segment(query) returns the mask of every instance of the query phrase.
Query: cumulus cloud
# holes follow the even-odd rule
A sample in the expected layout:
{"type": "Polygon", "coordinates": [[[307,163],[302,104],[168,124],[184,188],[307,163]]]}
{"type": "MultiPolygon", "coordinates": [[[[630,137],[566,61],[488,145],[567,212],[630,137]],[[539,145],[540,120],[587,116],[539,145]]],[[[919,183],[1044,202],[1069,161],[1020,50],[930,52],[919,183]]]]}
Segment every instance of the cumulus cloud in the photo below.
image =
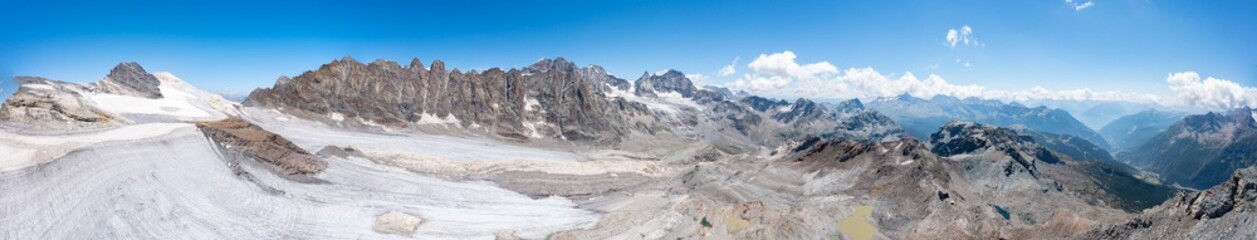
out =
{"type": "Polygon", "coordinates": [[[808,64],[796,63],[797,56],[792,52],[786,51],[780,53],[762,54],[748,65],[750,70],[735,81],[724,86],[766,96],[791,98],[802,97],[817,99],[846,99],[857,98],[868,100],[905,94],[927,99],[940,95],[961,98],[971,97],[1009,101],[1054,100],[1079,101],[1113,101],[1152,104],[1165,106],[1191,107],[1209,110],[1221,110],[1245,107],[1257,108],[1257,88],[1244,86],[1232,81],[1210,77],[1204,79],[1196,72],[1171,73],[1165,78],[1170,95],[1120,91],[1098,91],[1087,88],[1054,90],[1038,86],[1022,90],[997,90],[978,85],[966,85],[950,83],[942,77],[932,74],[920,78],[909,71],[898,77],[893,74],[884,74],[870,67],[839,69],[825,61],[808,64]]]}
{"type": "Polygon", "coordinates": [[[960,29],[954,28],[950,29],[947,31],[945,44],[951,48],[955,48],[959,46],[967,46],[980,45],[973,37],[973,30],[970,26],[966,25],[959,28],[960,29]]]}
{"type": "Polygon", "coordinates": [[[1066,4],[1073,7],[1076,11],[1081,11],[1083,10],[1094,6],[1094,1],[1079,2],[1072,0],[1065,0],[1066,4]]]}
{"type": "Polygon", "coordinates": [[[803,65],[799,64],[794,60],[798,57],[791,51],[769,54],[762,54],[746,66],[753,72],[743,76],[730,85],[738,88],[756,91],[768,91],[785,87],[795,81],[807,81],[811,82],[820,80],[838,72],[835,66],[825,61],[803,65]]]}
{"type": "Polygon", "coordinates": [[[1125,101],[1147,103],[1160,103],[1161,99],[1157,95],[1115,91],[1097,91],[1085,88],[1068,90],[1051,90],[1041,87],[1017,91],[992,90],[979,85],[964,85],[950,83],[940,76],[932,74],[921,78],[910,72],[897,76],[884,74],[870,67],[858,68],[849,68],[841,71],[827,62],[800,64],[795,61],[796,57],[793,52],[786,51],[779,53],[762,55],[750,64],[751,71],[726,86],[731,88],[745,90],[759,94],[778,97],[803,97],[819,99],[842,99],[859,98],[868,100],[884,97],[892,97],[905,94],[928,99],[940,95],[962,98],[976,97],[978,98],[1023,101],[1032,100],[1080,100],[1125,101]]]}
{"type": "Polygon", "coordinates": [[[732,63],[722,68],[718,71],[718,75],[723,77],[724,76],[728,76],[732,75],[736,73],[736,67],[735,67],[737,63],[740,59],[740,57],[735,57],[735,58],[732,62],[732,63]]]}
{"type": "Polygon", "coordinates": [[[809,79],[825,74],[835,73],[838,71],[835,66],[826,61],[802,65],[794,60],[798,57],[791,51],[784,51],[784,52],[769,54],[762,54],[756,59],[747,65],[753,71],[774,76],[799,78],[800,79],[809,79]]]}
{"type": "Polygon", "coordinates": [[[1210,77],[1202,80],[1200,75],[1195,72],[1170,73],[1166,79],[1170,89],[1176,93],[1178,100],[1183,104],[1211,109],[1227,109],[1243,107],[1257,107],[1257,88],[1242,86],[1232,81],[1210,77]]]}
{"type": "Polygon", "coordinates": [[[1086,88],[1063,90],[1050,90],[1039,85],[1028,90],[1014,91],[995,91],[991,93],[996,98],[1006,100],[1026,101],[1031,100],[1059,100],[1082,101],[1118,101],[1142,103],[1155,104],[1161,104],[1163,100],[1158,95],[1152,94],[1116,91],[1097,91],[1086,88]]]}
{"type": "Polygon", "coordinates": [[[706,75],[699,73],[695,73],[693,74],[685,74],[685,77],[691,80],[691,82],[696,86],[700,86],[698,87],[704,86],[709,84],[705,83],[710,79],[710,77],[706,75]]]}
{"type": "Polygon", "coordinates": [[[985,88],[974,85],[953,85],[934,74],[922,79],[909,72],[897,78],[882,74],[871,68],[851,68],[840,71],[833,65],[825,61],[808,64],[800,64],[794,60],[798,57],[792,51],[785,51],[780,53],[762,54],[748,65],[751,71],[729,85],[729,87],[746,90],[772,96],[787,96],[831,99],[836,98],[871,98],[891,96],[907,93],[917,96],[930,97],[937,95],[948,95],[964,97],[980,97],[985,88]]]}

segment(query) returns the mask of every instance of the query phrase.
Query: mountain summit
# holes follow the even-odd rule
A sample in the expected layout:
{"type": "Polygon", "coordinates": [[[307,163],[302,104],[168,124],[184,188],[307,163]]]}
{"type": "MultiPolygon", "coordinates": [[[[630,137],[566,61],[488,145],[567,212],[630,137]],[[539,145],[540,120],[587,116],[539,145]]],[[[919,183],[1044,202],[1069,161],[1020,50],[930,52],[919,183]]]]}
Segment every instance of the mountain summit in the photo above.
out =
{"type": "Polygon", "coordinates": [[[141,66],[137,63],[133,62],[125,62],[119,64],[113,68],[105,79],[97,83],[98,87],[107,92],[122,95],[128,95],[152,99],[158,99],[162,98],[162,94],[159,88],[160,82],[155,76],[149,73],[141,66]]]}

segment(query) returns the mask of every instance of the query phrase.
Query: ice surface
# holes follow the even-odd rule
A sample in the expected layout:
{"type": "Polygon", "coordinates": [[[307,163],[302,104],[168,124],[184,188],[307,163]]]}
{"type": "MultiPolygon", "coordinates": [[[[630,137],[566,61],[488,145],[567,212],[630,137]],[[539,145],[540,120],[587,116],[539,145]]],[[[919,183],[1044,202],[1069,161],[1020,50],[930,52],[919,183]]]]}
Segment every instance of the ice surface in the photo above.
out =
{"type": "Polygon", "coordinates": [[[232,102],[224,99],[220,96],[203,92],[188,84],[172,74],[164,72],[153,73],[161,83],[159,88],[163,95],[162,99],[152,99],[96,92],[81,93],[96,104],[96,106],[106,111],[118,114],[146,114],[172,116],[181,120],[214,120],[224,118],[229,114],[235,111],[232,102]]]}
{"type": "Polygon", "coordinates": [[[182,123],[151,123],[126,126],[119,128],[98,132],[58,135],[23,135],[0,130],[0,151],[0,167],[0,171],[22,168],[51,160],[79,147],[91,144],[111,141],[134,140],[154,137],[169,133],[178,128],[192,128],[192,124],[182,123]]]}
{"type": "Polygon", "coordinates": [[[0,172],[0,214],[0,239],[101,239],[134,238],[174,239],[193,238],[244,239],[383,239],[400,237],[371,231],[377,215],[392,211],[404,212],[425,219],[413,237],[421,239],[492,239],[495,232],[506,230],[525,238],[543,238],[556,231],[593,226],[600,216],[593,212],[577,209],[571,201],[556,197],[535,199],[482,182],[454,182],[425,176],[359,159],[328,158],[329,167],[316,177],[327,182],[302,183],[275,176],[260,165],[242,159],[238,166],[252,175],[235,175],[216,147],[194,128],[175,128],[170,134],[141,140],[107,142],[80,149],[43,166],[0,172]]]}

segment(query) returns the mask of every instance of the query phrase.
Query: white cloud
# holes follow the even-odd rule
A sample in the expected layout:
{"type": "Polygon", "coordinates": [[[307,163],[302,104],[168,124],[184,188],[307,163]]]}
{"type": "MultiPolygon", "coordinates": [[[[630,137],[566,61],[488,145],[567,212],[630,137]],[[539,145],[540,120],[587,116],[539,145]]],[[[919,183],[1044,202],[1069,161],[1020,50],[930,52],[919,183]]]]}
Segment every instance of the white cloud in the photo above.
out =
{"type": "MultiPolygon", "coordinates": [[[[1116,91],[1097,91],[1086,88],[1067,90],[1051,90],[1038,86],[1027,90],[1012,91],[988,89],[979,85],[963,85],[950,83],[940,76],[931,74],[921,79],[909,71],[896,78],[893,74],[883,74],[870,67],[860,68],[849,68],[839,72],[837,68],[826,62],[803,64],[795,62],[796,57],[793,52],[786,51],[781,53],[762,55],[752,63],[751,71],[726,86],[735,89],[745,90],[758,94],[776,97],[803,97],[819,99],[842,99],[859,98],[867,100],[883,97],[892,97],[905,94],[928,99],[940,95],[962,98],[972,97],[1013,101],[1042,100],[1077,100],[1121,101],[1156,104],[1164,104],[1162,99],[1159,95],[1116,91]],[[806,66],[815,66],[810,72],[806,66]]],[[[972,66],[965,61],[957,59],[959,64],[972,66]]]]}
{"type": "Polygon", "coordinates": [[[1088,8],[1092,7],[1095,5],[1093,1],[1079,2],[1077,2],[1073,0],[1065,0],[1066,4],[1073,7],[1076,11],[1081,11],[1088,8]]]}
{"type": "Polygon", "coordinates": [[[1242,107],[1257,107],[1257,88],[1242,86],[1232,81],[1210,77],[1202,80],[1199,74],[1195,72],[1170,73],[1166,79],[1170,89],[1177,93],[1178,100],[1181,104],[1212,109],[1228,109],[1242,107]]]}
{"type": "Polygon", "coordinates": [[[1088,88],[1084,88],[1068,90],[1050,90],[1039,85],[1028,90],[1006,92],[998,91],[993,92],[997,99],[1022,101],[1033,100],[1061,100],[1084,101],[1118,101],[1142,103],[1157,104],[1162,104],[1162,99],[1158,95],[1142,93],[1137,93],[1117,91],[1095,91],[1088,88]]]}
{"type": "Polygon", "coordinates": [[[756,59],[747,65],[753,72],[781,77],[789,77],[801,79],[809,79],[824,74],[836,73],[838,71],[835,66],[825,61],[803,65],[798,64],[795,60],[797,56],[791,51],[786,51],[779,53],[775,53],[766,55],[762,54],[756,59]]]}
{"type": "Polygon", "coordinates": [[[1080,11],[1090,7],[1094,6],[1094,3],[1090,1],[1089,1],[1082,4],[1078,5],[1075,6],[1075,10],[1078,11],[1080,11]]]}
{"type": "Polygon", "coordinates": [[[897,78],[884,75],[871,68],[851,68],[841,71],[831,64],[825,61],[808,64],[800,64],[795,61],[796,56],[792,51],[785,52],[763,55],[748,64],[751,71],[729,85],[732,88],[746,90],[772,96],[808,97],[829,99],[838,98],[871,98],[891,96],[907,93],[917,96],[930,97],[937,95],[949,95],[965,97],[980,97],[985,88],[974,85],[951,85],[937,75],[930,75],[922,80],[909,72],[897,78]]]}
{"type": "Polygon", "coordinates": [[[736,67],[735,67],[737,63],[740,59],[740,57],[735,57],[735,58],[732,62],[732,63],[720,69],[718,73],[719,76],[728,76],[732,75],[736,73],[736,67]]]}
{"type": "Polygon", "coordinates": [[[710,77],[706,75],[699,73],[695,73],[693,74],[685,74],[685,77],[691,80],[694,85],[700,87],[707,85],[709,84],[705,83],[710,79],[710,77]]]}
{"type": "Polygon", "coordinates": [[[970,26],[966,25],[958,29],[954,28],[953,29],[949,29],[946,35],[946,45],[952,48],[963,45],[964,46],[978,46],[982,45],[973,38],[973,30],[970,26]]]}
{"type": "Polygon", "coordinates": [[[1257,107],[1257,88],[1244,86],[1232,81],[1210,77],[1204,79],[1196,72],[1170,73],[1165,80],[1172,95],[1164,95],[1119,91],[1099,91],[1086,88],[1059,90],[1053,90],[1038,86],[1023,90],[996,90],[977,85],[963,85],[950,83],[940,76],[931,74],[921,79],[909,71],[896,78],[893,74],[883,74],[870,67],[845,69],[841,71],[827,62],[800,64],[795,61],[796,56],[792,51],[785,52],[763,55],[749,63],[750,71],[725,87],[733,88],[771,97],[802,97],[818,99],[842,99],[859,98],[868,100],[905,94],[928,99],[940,95],[962,98],[972,97],[1010,101],[1051,100],[1090,101],[1117,101],[1172,106],[1194,107],[1209,110],[1220,110],[1244,107],[1257,107]]]}

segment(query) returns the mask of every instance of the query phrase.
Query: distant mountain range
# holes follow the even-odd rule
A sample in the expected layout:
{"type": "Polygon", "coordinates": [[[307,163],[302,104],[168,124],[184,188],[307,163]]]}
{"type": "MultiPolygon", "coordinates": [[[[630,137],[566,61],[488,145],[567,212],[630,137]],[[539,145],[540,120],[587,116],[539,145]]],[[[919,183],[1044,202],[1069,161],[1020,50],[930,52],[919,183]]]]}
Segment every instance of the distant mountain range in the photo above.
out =
{"type": "Polygon", "coordinates": [[[1118,153],[1132,151],[1138,148],[1151,139],[1182,119],[1187,114],[1182,112],[1161,111],[1153,109],[1149,109],[1132,115],[1124,116],[1106,124],[1099,132],[1112,146],[1113,152],[1118,153]]]}
{"type": "Polygon", "coordinates": [[[1132,115],[1151,108],[1161,107],[1153,104],[1118,101],[1088,100],[1031,100],[1017,101],[1023,105],[1036,106],[1046,106],[1052,108],[1061,109],[1069,112],[1078,120],[1093,129],[1098,129],[1115,120],[1122,117],[1132,115]]]}
{"type": "Polygon", "coordinates": [[[1223,112],[1210,112],[1205,114],[1191,115],[1184,118],[1157,135],[1129,154],[1122,154],[1122,158],[1134,166],[1160,174],[1167,182],[1198,189],[1204,189],[1222,182],[1239,169],[1257,165],[1257,114],[1252,109],[1244,108],[1223,112]]]}
{"type": "Polygon", "coordinates": [[[936,96],[928,100],[904,94],[893,98],[883,98],[870,102],[866,106],[889,116],[901,125],[909,134],[923,140],[944,124],[950,121],[961,120],[1008,127],[1021,125],[1040,132],[1076,136],[1086,140],[1103,149],[1110,149],[1109,145],[1103,137],[1077,120],[1067,111],[1040,106],[1031,108],[1017,103],[1006,103],[996,100],[986,100],[974,98],[960,99],[947,96],[936,96]]]}

